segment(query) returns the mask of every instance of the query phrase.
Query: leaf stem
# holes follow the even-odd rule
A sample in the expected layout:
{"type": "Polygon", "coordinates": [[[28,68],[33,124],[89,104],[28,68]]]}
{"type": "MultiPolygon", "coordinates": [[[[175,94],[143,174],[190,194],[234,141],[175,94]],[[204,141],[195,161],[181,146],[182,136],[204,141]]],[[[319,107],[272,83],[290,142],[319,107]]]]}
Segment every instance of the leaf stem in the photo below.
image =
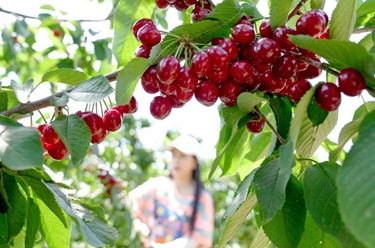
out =
{"type": "Polygon", "coordinates": [[[182,39],[183,38],[175,34],[168,32],[160,30],[157,31],[161,32],[159,33],[166,36],[170,36],[174,37],[178,39],[182,39]]]}
{"type": "Polygon", "coordinates": [[[283,146],[284,144],[285,146],[286,142],[277,131],[273,125],[269,121],[266,117],[261,111],[258,106],[254,106],[254,108],[258,114],[262,117],[270,128],[275,134],[278,139],[283,146]]]}
{"type": "Polygon", "coordinates": [[[304,5],[307,1],[308,0],[300,0],[300,1],[289,14],[287,18],[287,21],[289,21],[292,17],[296,15],[300,15],[300,13],[301,15],[300,10],[304,5]]]}

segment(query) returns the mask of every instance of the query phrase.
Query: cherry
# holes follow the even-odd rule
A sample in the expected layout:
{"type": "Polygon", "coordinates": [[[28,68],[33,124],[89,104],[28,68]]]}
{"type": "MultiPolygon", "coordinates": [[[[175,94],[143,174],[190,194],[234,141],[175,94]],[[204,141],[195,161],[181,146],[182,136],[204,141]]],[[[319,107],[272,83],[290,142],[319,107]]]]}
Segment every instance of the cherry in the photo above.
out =
{"type": "Polygon", "coordinates": [[[161,35],[159,31],[156,28],[154,24],[146,24],[138,30],[137,35],[138,40],[144,45],[153,46],[160,43],[161,39],[161,35]]]}
{"type": "Polygon", "coordinates": [[[285,80],[276,77],[272,71],[266,71],[261,74],[261,90],[267,92],[274,94],[276,94],[280,92],[284,88],[286,84],[285,80]]]}
{"type": "Polygon", "coordinates": [[[157,96],[151,101],[150,106],[150,112],[153,117],[160,120],[165,119],[170,114],[172,109],[172,105],[170,101],[166,98],[162,96],[157,96]]]}
{"type": "Polygon", "coordinates": [[[212,6],[210,2],[211,1],[205,0],[197,0],[195,4],[195,7],[198,7],[210,10],[212,10],[212,6]]]}
{"type": "Polygon", "coordinates": [[[167,9],[170,5],[170,3],[165,0],[155,0],[156,6],[160,9],[167,9]]]}
{"type": "Polygon", "coordinates": [[[43,135],[44,128],[49,124],[46,123],[45,123],[38,125],[38,127],[37,128],[41,135],[42,133],[43,135]]]}
{"type": "Polygon", "coordinates": [[[168,3],[172,4],[177,0],[166,0],[168,3]]]}
{"type": "Polygon", "coordinates": [[[247,19],[249,18],[245,17],[241,17],[243,18],[239,19],[237,23],[236,24],[236,25],[241,24],[249,25],[253,27],[253,23],[248,19],[250,19],[252,18],[247,19]]]}
{"type": "Polygon", "coordinates": [[[179,11],[186,11],[189,7],[190,6],[186,4],[184,0],[176,0],[173,4],[174,7],[179,11]]]}
{"type": "Polygon", "coordinates": [[[273,39],[283,48],[288,51],[292,51],[296,52],[297,50],[297,46],[293,43],[290,40],[288,36],[289,35],[295,35],[297,34],[296,30],[288,26],[278,26],[273,32],[273,39]]]}
{"type": "Polygon", "coordinates": [[[137,32],[138,34],[139,29],[148,24],[150,24],[154,25],[153,21],[151,19],[147,18],[143,18],[138,20],[133,24],[132,29],[132,30],[134,37],[138,39],[137,36],[137,32]]]}
{"type": "Polygon", "coordinates": [[[158,85],[159,90],[162,94],[166,95],[170,95],[174,94],[178,87],[176,83],[174,82],[170,84],[164,84],[159,82],[158,85]]]}
{"type": "Polygon", "coordinates": [[[237,100],[237,96],[242,92],[242,87],[240,83],[233,81],[235,80],[228,79],[220,85],[219,93],[219,97],[222,102],[227,106],[234,106],[238,103],[235,101],[237,100]]]}
{"type": "Polygon", "coordinates": [[[157,75],[161,83],[167,84],[171,84],[178,76],[180,72],[180,63],[178,59],[176,57],[172,56],[167,56],[162,59],[159,62],[156,68],[157,71],[157,75]]]}
{"type": "Polygon", "coordinates": [[[303,79],[301,78],[309,79],[313,79],[317,77],[322,73],[322,69],[321,69],[310,64],[311,65],[308,65],[307,69],[306,69],[302,71],[297,71],[296,75],[298,79],[303,79]]]}
{"type": "Polygon", "coordinates": [[[176,98],[179,102],[186,103],[191,100],[194,94],[194,90],[190,91],[184,91],[180,88],[177,88],[175,93],[176,98]]]}
{"type": "Polygon", "coordinates": [[[225,38],[220,37],[216,37],[211,40],[211,45],[219,45],[225,38]]]}
{"type": "Polygon", "coordinates": [[[175,82],[179,88],[180,87],[182,91],[193,91],[198,83],[198,78],[190,67],[186,66],[182,66],[184,67],[181,67],[180,72],[175,82]]]}
{"type": "Polygon", "coordinates": [[[135,53],[135,57],[140,58],[138,57],[145,58],[149,58],[152,47],[153,46],[149,46],[147,45],[143,44],[141,45],[136,49],[135,53]]]}
{"type": "Polygon", "coordinates": [[[60,141],[60,139],[59,137],[53,128],[52,125],[48,124],[44,127],[43,132],[44,141],[49,144],[54,144],[60,141]]]}
{"type": "Polygon", "coordinates": [[[157,76],[157,72],[155,67],[149,67],[143,74],[141,77],[141,84],[146,93],[152,94],[156,93],[159,91],[158,84],[160,82],[157,76]]]}
{"type": "Polygon", "coordinates": [[[340,90],[335,84],[328,82],[322,84],[318,86],[315,92],[315,98],[317,103],[320,108],[328,112],[336,110],[340,106],[341,102],[341,94],[340,90]]]}
{"type": "Polygon", "coordinates": [[[207,76],[208,80],[214,83],[219,84],[225,81],[229,76],[229,68],[227,67],[220,71],[214,70],[213,69],[209,72],[207,76]]]}
{"type": "Polygon", "coordinates": [[[101,118],[98,114],[91,112],[83,112],[83,114],[81,117],[86,123],[90,130],[92,135],[94,135],[100,132],[104,127],[104,123],[102,117],[101,118]]]}
{"type": "Polygon", "coordinates": [[[58,29],[54,29],[53,32],[54,36],[57,37],[61,37],[62,34],[60,30],[58,29]]]}
{"type": "Polygon", "coordinates": [[[258,61],[252,58],[250,58],[250,59],[246,61],[249,62],[255,70],[256,70],[260,73],[270,70],[272,68],[268,65],[266,65],[262,64],[258,61]]]}
{"type": "Polygon", "coordinates": [[[178,100],[176,94],[172,94],[174,95],[169,95],[165,96],[170,102],[172,106],[172,108],[180,108],[184,106],[186,104],[183,102],[179,101],[179,98],[178,100]]]}
{"type": "Polygon", "coordinates": [[[273,32],[270,24],[270,19],[264,19],[262,23],[260,24],[259,28],[259,32],[261,36],[262,37],[271,38],[271,40],[273,36],[273,32]]]}
{"type": "Polygon", "coordinates": [[[118,110],[114,109],[110,109],[106,111],[103,117],[104,127],[107,130],[112,132],[116,131],[121,128],[122,122],[122,115],[118,110]]]}
{"type": "Polygon", "coordinates": [[[338,83],[340,91],[344,93],[345,95],[350,96],[356,96],[360,94],[366,87],[366,81],[365,79],[359,71],[353,68],[347,68],[342,70],[341,70],[338,75],[338,83]]]}
{"type": "Polygon", "coordinates": [[[199,7],[195,7],[192,11],[190,16],[191,16],[192,23],[193,22],[197,22],[197,21],[207,17],[210,14],[211,10],[204,8],[199,7]]]}
{"type": "Polygon", "coordinates": [[[310,10],[303,15],[299,17],[296,23],[296,30],[298,34],[302,34],[309,35],[313,37],[318,37],[326,29],[328,17],[322,10],[310,10]]]}
{"type": "Polygon", "coordinates": [[[234,61],[238,58],[239,52],[239,51],[238,47],[236,43],[233,39],[228,38],[224,38],[219,42],[218,46],[219,46],[225,50],[228,54],[229,58],[230,61],[234,61]]]}
{"type": "Polygon", "coordinates": [[[257,73],[253,71],[255,71],[255,69],[249,63],[243,60],[239,60],[241,61],[237,61],[232,64],[229,71],[230,73],[230,77],[235,81],[241,83],[251,83],[254,81],[254,77],[256,77],[257,73]]]}
{"type": "Polygon", "coordinates": [[[64,143],[60,140],[60,141],[54,144],[49,144],[46,148],[47,151],[50,156],[55,160],[62,160],[66,158],[69,154],[68,150],[64,143]]]}
{"type": "Polygon", "coordinates": [[[312,87],[311,83],[307,80],[306,79],[302,79],[298,81],[290,84],[287,87],[286,86],[289,99],[295,103],[298,103],[303,95],[312,87]]]}
{"type": "Polygon", "coordinates": [[[297,70],[297,65],[298,61],[296,57],[290,54],[286,54],[282,56],[272,65],[272,71],[274,74],[276,76],[283,79],[288,79],[295,75],[295,74],[297,70]]]}
{"type": "Polygon", "coordinates": [[[261,63],[267,65],[273,64],[277,61],[281,54],[281,48],[279,44],[275,41],[269,38],[261,38],[255,41],[254,41],[251,47],[250,53],[253,58],[257,60],[261,63]]]}
{"type": "Polygon", "coordinates": [[[209,56],[206,52],[199,52],[195,54],[194,54],[191,60],[191,67],[193,71],[199,78],[206,77],[211,69],[211,62],[209,56]]]}
{"type": "Polygon", "coordinates": [[[242,45],[248,45],[254,40],[255,36],[254,28],[252,25],[242,24],[236,24],[233,28],[231,33],[234,40],[236,42],[242,45]]]}
{"type": "Polygon", "coordinates": [[[200,103],[205,106],[212,106],[217,100],[219,96],[219,88],[218,84],[208,81],[201,81],[197,86],[195,90],[195,97],[199,103],[200,103]]]}
{"type": "Polygon", "coordinates": [[[195,5],[197,1],[197,0],[184,0],[185,4],[190,5],[188,6],[195,5]]]}
{"type": "Polygon", "coordinates": [[[212,46],[208,48],[207,53],[209,56],[213,70],[222,70],[229,66],[230,62],[230,60],[228,54],[224,49],[219,46],[212,46]]]}
{"type": "Polygon", "coordinates": [[[258,114],[256,114],[256,115],[253,119],[248,122],[246,126],[249,132],[254,133],[260,133],[263,129],[265,124],[265,120],[258,114]]]}
{"type": "Polygon", "coordinates": [[[107,131],[105,128],[102,128],[98,133],[92,136],[91,141],[92,144],[100,144],[106,137],[108,132],[107,131]]]}
{"type": "Polygon", "coordinates": [[[124,105],[121,105],[113,107],[113,108],[117,110],[122,114],[132,114],[136,112],[138,108],[138,104],[134,96],[133,95],[129,103],[124,105]]]}

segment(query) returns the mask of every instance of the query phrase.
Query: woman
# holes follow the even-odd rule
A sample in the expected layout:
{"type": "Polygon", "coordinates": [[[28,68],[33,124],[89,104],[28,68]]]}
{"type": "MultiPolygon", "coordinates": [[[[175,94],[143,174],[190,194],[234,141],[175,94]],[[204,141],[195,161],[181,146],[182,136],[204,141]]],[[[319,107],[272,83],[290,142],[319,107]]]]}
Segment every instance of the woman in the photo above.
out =
{"type": "Polygon", "coordinates": [[[138,227],[143,225],[143,247],[156,247],[165,248],[169,247],[178,248],[208,248],[212,247],[214,224],[214,206],[213,199],[210,193],[203,188],[200,178],[198,159],[198,155],[200,148],[198,141],[190,136],[185,135],[181,135],[171,142],[165,149],[172,152],[172,157],[168,166],[171,174],[167,177],[159,177],[151,179],[135,189],[129,194],[134,203],[134,215],[138,227]]]}

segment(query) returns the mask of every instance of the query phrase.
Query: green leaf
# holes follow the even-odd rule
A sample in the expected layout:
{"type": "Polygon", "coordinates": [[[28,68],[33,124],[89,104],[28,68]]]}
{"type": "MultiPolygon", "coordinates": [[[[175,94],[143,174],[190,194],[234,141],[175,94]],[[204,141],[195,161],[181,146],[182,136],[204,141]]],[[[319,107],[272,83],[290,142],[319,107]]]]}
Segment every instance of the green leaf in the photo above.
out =
{"type": "Polygon", "coordinates": [[[269,3],[271,3],[270,10],[270,22],[272,29],[274,29],[278,27],[286,24],[288,17],[288,15],[291,9],[293,4],[293,0],[273,0],[269,3]]]}
{"type": "Polygon", "coordinates": [[[260,103],[267,101],[267,99],[263,98],[249,92],[244,92],[237,96],[237,105],[240,110],[245,113],[249,113],[253,111],[254,110],[254,106],[260,103]]]}
{"type": "Polygon", "coordinates": [[[222,229],[219,242],[219,246],[220,248],[225,246],[225,245],[233,236],[254,207],[257,202],[257,198],[256,198],[255,194],[251,194],[251,195],[247,197],[245,201],[240,205],[236,212],[229,217],[226,221],[222,229]]]}
{"type": "Polygon", "coordinates": [[[53,214],[57,216],[57,217],[65,227],[68,227],[68,223],[65,215],[53,194],[50,191],[44,184],[39,178],[39,180],[31,178],[32,177],[23,176],[24,179],[31,188],[36,197],[36,201],[39,206],[41,205],[38,202],[42,201],[50,210],[53,214]]]}
{"type": "Polygon", "coordinates": [[[59,97],[55,96],[57,95],[52,95],[51,105],[53,106],[57,106],[58,108],[58,106],[63,107],[69,102],[69,97],[65,94],[63,94],[59,97]]]}
{"type": "Polygon", "coordinates": [[[336,162],[339,158],[340,154],[347,142],[355,136],[357,135],[359,128],[360,125],[363,119],[363,117],[362,117],[345,125],[341,130],[339,135],[338,144],[337,148],[330,152],[329,155],[329,161],[332,162],[336,162]]]}
{"type": "Polygon", "coordinates": [[[108,79],[101,75],[99,76],[93,77],[83,82],[74,88],[69,92],[65,92],[70,98],[76,101],[81,101],[89,103],[93,102],[97,102],[101,100],[102,100],[113,92],[113,91],[109,82],[108,79]]]}
{"type": "Polygon", "coordinates": [[[0,228],[0,247],[5,246],[6,243],[7,245],[8,239],[8,227],[7,216],[4,214],[0,214],[0,226],[4,227],[6,228],[0,228]]]}
{"type": "Polygon", "coordinates": [[[3,164],[10,169],[15,170],[22,170],[40,166],[42,166],[44,161],[43,154],[43,150],[42,143],[40,137],[39,131],[37,129],[29,127],[24,127],[19,123],[7,117],[0,115],[0,158],[3,164]]]}
{"type": "Polygon", "coordinates": [[[55,9],[52,5],[46,4],[44,4],[40,6],[40,9],[48,10],[55,11],[55,9]]]}
{"type": "Polygon", "coordinates": [[[34,87],[33,86],[33,80],[30,80],[25,83],[26,84],[21,85],[16,82],[17,81],[11,80],[11,85],[17,98],[19,102],[24,103],[28,102],[29,100],[29,96],[34,87]]]}
{"type": "Polygon", "coordinates": [[[359,107],[358,107],[353,116],[353,120],[355,120],[366,116],[375,109],[375,101],[367,101],[359,107]]]}
{"type": "Polygon", "coordinates": [[[360,5],[356,11],[356,14],[357,18],[371,13],[375,12],[375,0],[366,0],[360,5]]]}
{"type": "Polygon", "coordinates": [[[97,214],[90,209],[77,203],[73,198],[69,198],[66,192],[53,183],[44,183],[54,195],[64,210],[73,218],[78,222],[81,232],[89,244],[99,247],[100,246],[113,245],[118,238],[118,234],[115,228],[108,225],[102,218],[102,213],[97,214]]]}
{"type": "Polygon", "coordinates": [[[269,238],[267,236],[264,232],[263,228],[261,227],[256,234],[253,239],[251,243],[250,248],[263,248],[268,247],[268,246],[270,242],[269,238]]]}
{"type": "Polygon", "coordinates": [[[11,206],[10,205],[9,203],[7,194],[4,186],[4,182],[2,174],[0,172],[0,214],[6,214],[11,206]]]}
{"type": "Polygon", "coordinates": [[[90,145],[91,138],[91,134],[90,130],[84,121],[79,117],[75,114],[70,114],[72,115],[66,116],[60,115],[51,123],[53,128],[58,135],[66,146],[71,156],[71,160],[73,165],[77,165],[81,164],[87,153],[88,149],[90,145]]]}
{"type": "Polygon", "coordinates": [[[328,115],[328,112],[319,107],[316,101],[315,97],[313,97],[308,108],[307,113],[308,119],[312,122],[312,126],[314,127],[319,125],[322,124],[328,115]]]}
{"type": "MultiPolygon", "coordinates": [[[[269,102],[276,119],[277,131],[284,140],[288,139],[287,138],[292,118],[292,106],[291,101],[286,98],[274,98],[270,97],[269,102]]],[[[281,144],[281,143],[278,139],[276,145],[275,149],[277,149],[281,144]]]]}
{"type": "Polygon", "coordinates": [[[273,219],[279,209],[281,209],[284,204],[285,200],[285,189],[289,179],[291,171],[285,171],[284,173],[280,173],[280,163],[279,159],[275,159],[266,164],[259,168],[255,174],[254,179],[254,186],[257,197],[263,216],[263,224],[267,223],[273,219]]]}
{"type": "Polygon", "coordinates": [[[216,19],[223,23],[224,24],[230,26],[228,27],[233,27],[237,22],[244,14],[241,10],[240,6],[238,1],[234,0],[224,0],[224,1],[217,5],[215,7],[212,11],[207,17],[207,18],[211,18],[216,19]]]}
{"type": "Polygon", "coordinates": [[[285,193],[286,198],[285,203],[280,210],[279,209],[273,219],[263,226],[264,231],[274,245],[278,247],[289,248],[298,247],[300,240],[302,236],[306,217],[306,209],[303,197],[303,191],[301,183],[292,175],[286,186],[285,193]]]}
{"type": "Polygon", "coordinates": [[[10,207],[6,215],[7,220],[8,224],[8,235],[7,239],[9,243],[21,231],[26,219],[27,209],[26,207],[27,203],[25,196],[21,192],[18,184],[14,176],[7,174],[6,172],[2,173],[4,183],[4,187],[6,191],[7,197],[8,195],[8,200],[10,207]]]}
{"type": "Polygon", "coordinates": [[[286,172],[288,171],[290,172],[292,168],[293,168],[295,164],[294,157],[294,148],[293,143],[290,139],[288,142],[280,147],[280,172],[281,174],[286,172]]]}
{"type": "Polygon", "coordinates": [[[253,3],[245,3],[241,5],[241,7],[243,11],[247,15],[252,17],[252,19],[256,19],[257,20],[265,18],[263,16],[258,10],[255,5],[258,4],[254,1],[251,2],[253,3]]]}
{"type": "Polygon", "coordinates": [[[307,168],[304,178],[305,194],[306,203],[312,217],[316,223],[323,231],[328,233],[337,238],[344,247],[362,247],[362,245],[356,241],[352,235],[348,231],[343,223],[338,209],[337,198],[337,194],[335,182],[336,177],[339,166],[334,163],[325,162],[325,163],[316,164],[307,168]]]}
{"type": "Polygon", "coordinates": [[[6,92],[2,92],[3,88],[0,88],[0,112],[4,111],[8,109],[8,93],[6,92]]]}
{"type": "Polygon", "coordinates": [[[362,45],[366,50],[366,51],[370,51],[371,48],[375,45],[372,39],[372,34],[370,33],[367,35],[358,42],[358,44],[362,45]]]}
{"type": "Polygon", "coordinates": [[[337,176],[337,190],[339,209],[343,220],[352,234],[361,242],[367,246],[372,247],[375,242],[375,238],[374,234],[375,228],[374,216],[375,210],[375,191],[374,193],[375,183],[373,176],[375,173],[375,168],[372,164],[375,159],[374,147],[375,145],[375,140],[373,136],[375,132],[375,125],[374,121],[375,115],[375,111],[373,111],[365,117],[360,126],[358,140],[352,147],[348,153],[346,158],[337,176]]]}
{"type": "Polygon", "coordinates": [[[340,248],[342,247],[338,241],[330,235],[329,234],[322,231],[317,225],[311,216],[310,212],[308,210],[307,212],[304,231],[300,243],[299,248],[340,248]]]}
{"type": "Polygon", "coordinates": [[[25,248],[30,248],[34,247],[34,244],[36,240],[36,235],[39,229],[40,223],[40,212],[38,207],[31,197],[28,200],[28,208],[26,223],[26,231],[25,244],[25,248]]]}
{"type": "Polygon", "coordinates": [[[310,8],[313,9],[322,9],[323,11],[325,4],[325,0],[311,0],[310,4],[310,8]]]}
{"type": "Polygon", "coordinates": [[[87,80],[90,78],[86,73],[79,71],[71,69],[65,68],[61,69],[59,69],[48,72],[42,77],[42,82],[50,82],[61,83],[74,86],[78,85],[87,80]]]}
{"type": "Polygon", "coordinates": [[[151,18],[155,5],[155,0],[140,0],[136,1],[130,0],[120,0],[117,5],[114,16],[114,31],[113,46],[112,50],[114,55],[115,56],[119,66],[122,66],[129,62],[134,56],[134,52],[139,44],[136,40],[132,33],[133,20],[134,21],[144,18],[151,18]]]}
{"type": "Polygon", "coordinates": [[[71,228],[70,221],[68,226],[64,226],[64,225],[51,209],[42,201],[36,197],[36,202],[40,210],[40,230],[45,241],[49,247],[70,248],[70,240],[71,228]]]}
{"type": "Polygon", "coordinates": [[[336,126],[338,118],[338,110],[329,112],[327,117],[322,124],[321,124],[313,128],[313,123],[309,119],[305,113],[305,118],[301,126],[301,127],[296,147],[296,153],[302,158],[309,158],[314,155],[314,154],[323,141],[324,141],[334,128],[336,126]]]}
{"type": "Polygon", "coordinates": [[[352,68],[356,69],[362,73],[366,79],[367,84],[371,83],[370,86],[375,86],[375,82],[374,78],[375,68],[374,62],[369,54],[363,46],[350,41],[334,40],[324,39],[318,40],[306,35],[297,35],[295,36],[290,36],[290,40],[298,46],[309,50],[326,59],[330,65],[332,67],[339,71],[346,68],[352,68]]]}
{"type": "Polygon", "coordinates": [[[330,26],[330,31],[329,35],[331,40],[349,40],[356,20],[356,0],[340,0],[337,4],[332,14],[331,19],[329,24],[330,26]]]}
{"type": "Polygon", "coordinates": [[[135,58],[125,65],[125,66],[119,73],[117,77],[116,90],[116,104],[121,105],[129,103],[138,82],[142,75],[147,69],[150,65],[149,60],[142,58],[135,58]]]}

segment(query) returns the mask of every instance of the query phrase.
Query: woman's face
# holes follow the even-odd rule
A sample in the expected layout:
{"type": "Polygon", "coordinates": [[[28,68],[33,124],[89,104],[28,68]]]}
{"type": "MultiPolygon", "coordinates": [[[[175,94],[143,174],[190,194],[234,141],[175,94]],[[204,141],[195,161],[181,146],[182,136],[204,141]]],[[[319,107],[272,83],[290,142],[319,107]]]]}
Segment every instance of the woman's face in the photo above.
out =
{"type": "Polygon", "coordinates": [[[183,179],[188,179],[192,178],[193,169],[194,171],[197,167],[197,159],[193,156],[185,154],[178,150],[178,149],[174,148],[171,152],[172,152],[172,157],[169,163],[169,167],[172,177],[176,179],[180,178],[183,179]]]}

